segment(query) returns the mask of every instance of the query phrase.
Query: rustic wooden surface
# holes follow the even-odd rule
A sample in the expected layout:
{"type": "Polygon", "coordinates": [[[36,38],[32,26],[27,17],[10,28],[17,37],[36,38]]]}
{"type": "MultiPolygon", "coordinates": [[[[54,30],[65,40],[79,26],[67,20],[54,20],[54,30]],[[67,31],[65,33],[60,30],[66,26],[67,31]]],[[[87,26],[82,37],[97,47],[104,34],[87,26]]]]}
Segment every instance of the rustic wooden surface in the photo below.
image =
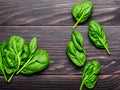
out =
{"type": "MultiPolygon", "coordinates": [[[[48,51],[51,57],[49,67],[43,71],[30,76],[26,76],[18,75],[20,76],[15,76],[10,84],[6,84],[4,81],[3,76],[0,76],[0,90],[79,90],[79,86],[81,81],[81,71],[84,67],[76,67],[68,58],[66,54],[66,47],[67,43],[71,40],[71,35],[72,27],[71,27],[74,23],[75,22],[72,17],[71,14],[71,9],[73,5],[79,1],[83,1],[81,0],[63,0],[65,1],[59,0],[0,0],[0,42],[7,41],[10,36],[15,35],[19,35],[25,38],[27,42],[33,37],[37,37],[38,39],[38,43],[39,47],[37,48],[42,48],[48,51]]],[[[99,61],[101,65],[101,73],[100,73],[98,82],[93,90],[120,90],[120,57],[119,59],[120,53],[120,1],[118,0],[92,0],[94,4],[93,12],[91,16],[87,21],[87,22],[77,27],[78,31],[80,31],[84,37],[85,49],[87,53],[87,62],[91,60],[91,59],[95,59],[99,61]],[[110,52],[111,50],[111,55],[107,55],[106,51],[103,49],[97,49],[90,41],[87,34],[87,28],[88,22],[93,19],[97,20],[102,24],[105,29],[105,30],[109,44],[110,52]]],[[[88,90],[85,87],[84,90],[88,90]]]]}

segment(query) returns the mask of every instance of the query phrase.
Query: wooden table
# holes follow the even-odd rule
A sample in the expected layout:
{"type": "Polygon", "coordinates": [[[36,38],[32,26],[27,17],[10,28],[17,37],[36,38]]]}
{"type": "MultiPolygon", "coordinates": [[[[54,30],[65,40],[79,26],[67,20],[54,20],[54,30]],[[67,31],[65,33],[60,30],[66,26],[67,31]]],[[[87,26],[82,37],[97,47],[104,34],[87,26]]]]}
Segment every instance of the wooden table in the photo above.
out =
{"type": "MultiPolygon", "coordinates": [[[[66,47],[67,43],[71,40],[71,36],[72,26],[75,22],[71,15],[71,9],[73,5],[79,1],[83,1],[81,0],[0,0],[0,42],[5,41],[7,41],[10,36],[15,35],[19,35],[25,38],[27,42],[33,37],[37,37],[38,38],[39,48],[42,48],[48,51],[51,57],[50,62],[48,68],[41,72],[30,76],[23,76],[21,75],[15,76],[10,84],[6,84],[3,78],[3,76],[0,76],[0,90],[79,90],[79,86],[81,81],[81,72],[83,68],[84,67],[76,67],[68,58],[66,54],[66,47]]],[[[80,31],[84,37],[85,49],[87,53],[87,62],[93,59],[95,59],[99,61],[101,65],[101,73],[100,73],[98,82],[93,90],[120,90],[120,0],[92,0],[94,4],[93,12],[91,16],[87,21],[87,22],[77,27],[78,31],[80,31]],[[104,49],[97,49],[90,41],[87,34],[88,30],[87,31],[89,21],[94,19],[97,20],[102,24],[105,29],[105,30],[109,44],[110,52],[111,50],[111,55],[108,55],[104,49]]],[[[85,87],[84,90],[88,90],[85,87]]]]}

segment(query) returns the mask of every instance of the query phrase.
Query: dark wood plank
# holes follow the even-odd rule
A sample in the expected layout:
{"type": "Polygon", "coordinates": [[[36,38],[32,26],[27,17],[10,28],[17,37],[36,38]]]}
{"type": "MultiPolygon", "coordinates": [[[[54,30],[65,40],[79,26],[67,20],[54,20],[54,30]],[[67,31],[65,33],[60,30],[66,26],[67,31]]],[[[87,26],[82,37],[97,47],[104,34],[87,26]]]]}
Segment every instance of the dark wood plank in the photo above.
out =
{"type": "MultiPolygon", "coordinates": [[[[39,75],[25,76],[21,76],[19,75],[14,77],[12,82],[8,84],[5,83],[2,77],[0,77],[0,89],[3,90],[79,90],[79,86],[81,82],[81,76],[79,75],[39,75]]],[[[99,75],[99,78],[97,83],[94,89],[91,90],[120,90],[120,75],[99,75]]],[[[84,90],[87,90],[89,89],[86,89],[84,86],[84,90]]]]}
{"type": "MultiPolygon", "coordinates": [[[[48,68],[44,71],[39,74],[47,74],[51,75],[60,74],[81,74],[82,67],[77,67],[67,58],[66,51],[66,47],[67,43],[71,40],[71,26],[67,27],[69,26],[10,26],[6,27],[2,26],[0,28],[0,42],[5,41],[7,41],[10,36],[15,35],[19,35],[25,38],[27,42],[33,37],[37,37],[39,45],[38,43],[39,48],[42,48],[48,51],[51,57],[50,64],[48,68]]],[[[87,27],[85,26],[81,27],[77,27],[78,29],[82,34],[84,38],[85,45],[85,49],[87,53],[87,61],[94,59],[98,60],[101,64],[101,74],[111,74],[109,75],[116,74],[120,74],[120,57],[119,59],[120,53],[120,27],[118,26],[113,26],[115,27],[109,26],[105,26],[105,31],[108,39],[110,51],[111,51],[111,55],[109,56],[104,49],[97,49],[90,41],[87,34],[87,27]]]]}
{"type": "MultiPolygon", "coordinates": [[[[49,0],[0,0],[0,25],[31,25],[35,26],[42,25],[66,25],[73,25],[75,21],[73,19],[71,15],[71,9],[73,5],[79,1],[84,1],[82,0],[51,0],[53,1],[49,0]]],[[[95,19],[102,23],[104,25],[110,25],[119,26],[120,24],[120,18],[119,20],[120,14],[120,1],[118,0],[108,0],[110,1],[102,0],[92,0],[94,4],[94,7],[92,16],[90,18],[84,25],[87,25],[90,20],[95,19]]]]}

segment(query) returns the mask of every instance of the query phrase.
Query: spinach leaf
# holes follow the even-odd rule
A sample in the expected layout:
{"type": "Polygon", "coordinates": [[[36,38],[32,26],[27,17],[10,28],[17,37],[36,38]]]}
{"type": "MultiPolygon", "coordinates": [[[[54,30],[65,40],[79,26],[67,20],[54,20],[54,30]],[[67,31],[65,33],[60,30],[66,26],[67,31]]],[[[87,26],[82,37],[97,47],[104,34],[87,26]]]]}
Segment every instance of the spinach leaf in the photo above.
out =
{"type": "Polygon", "coordinates": [[[10,50],[15,53],[19,55],[20,54],[22,53],[22,49],[25,41],[24,40],[22,37],[18,36],[12,36],[11,38],[10,36],[9,45],[9,50],[10,50]]]}
{"type": "Polygon", "coordinates": [[[109,55],[110,53],[110,52],[108,48],[108,44],[107,39],[105,34],[104,29],[96,20],[92,20],[89,24],[88,30],[88,34],[91,40],[96,47],[101,48],[105,48],[105,49],[109,55]]]}
{"type": "Polygon", "coordinates": [[[84,45],[83,38],[82,34],[76,30],[73,30],[72,33],[72,40],[74,45],[77,50],[82,51],[85,53],[86,53],[84,49],[84,45]]]}
{"type": "Polygon", "coordinates": [[[31,39],[29,43],[30,44],[24,44],[23,48],[23,52],[21,56],[21,65],[24,65],[28,59],[30,56],[31,58],[31,56],[37,49],[37,38],[35,37],[31,39]]]}
{"type": "Polygon", "coordinates": [[[2,55],[3,49],[4,47],[2,43],[0,46],[0,74],[3,74],[4,76],[5,81],[7,82],[7,77],[6,73],[4,69],[3,59],[2,55]]]}
{"type": "Polygon", "coordinates": [[[32,39],[29,44],[29,51],[31,54],[35,52],[37,48],[37,38],[36,37],[32,38],[32,39]]]}
{"type": "Polygon", "coordinates": [[[34,74],[32,73],[38,72],[44,69],[48,66],[50,57],[49,58],[49,54],[44,50],[37,50],[33,55],[33,56],[29,58],[29,59],[17,73],[18,74],[20,72],[25,75],[34,74]]]}
{"type": "Polygon", "coordinates": [[[67,46],[67,54],[70,59],[76,66],[80,66],[84,65],[84,64],[86,60],[86,53],[83,47],[84,46],[82,34],[81,36],[80,32],[76,31],[78,30],[73,30],[72,33],[72,41],[69,42],[67,46]]]}
{"type": "Polygon", "coordinates": [[[24,44],[23,48],[23,52],[28,56],[29,56],[31,52],[30,53],[29,46],[26,44],[24,44]]]}
{"type": "Polygon", "coordinates": [[[86,21],[91,14],[92,12],[93,5],[91,1],[82,1],[84,2],[80,2],[76,4],[72,7],[72,14],[75,19],[77,22],[74,24],[73,29],[75,29],[78,23],[82,23],[86,21]]]}
{"type": "Polygon", "coordinates": [[[26,44],[24,44],[23,48],[23,52],[20,57],[21,59],[21,66],[23,66],[26,62],[28,59],[30,55],[29,46],[26,44]]]}
{"type": "Polygon", "coordinates": [[[23,51],[24,41],[24,39],[22,37],[18,36],[14,36],[10,37],[10,38],[8,42],[7,47],[5,50],[6,55],[5,53],[5,59],[3,60],[4,64],[5,72],[6,70],[7,74],[11,74],[11,75],[8,80],[7,82],[10,82],[11,81],[13,77],[16,72],[17,71],[18,71],[20,67],[21,59],[20,57],[23,51]]]}
{"type": "Polygon", "coordinates": [[[19,36],[14,36],[10,37],[10,38],[9,42],[8,47],[9,45],[8,50],[14,53],[17,58],[17,60],[18,62],[16,71],[19,69],[21,61],[20,57],[23,51],[24,42],[25,42],[23,38],[19,36]]]}
{"type": "Polygon", "coordinates": [[[100,63],[99,62],[95,60],[92,60],[90,61],[86,64],[85,65],[82,72],[82,82],[80,86],[80,90],[82,90],[84,85],[88,88],[91,89],[95,86],[96,83],[98,78],[97,75],[99,74],[100,70],[100,63]]]}
{"type": "Polygon", "coordinates": [[[72,41],[71,40],[68,44],[67,49],[67,54],[71,61],[77,66],[83,66],[85,62],[86,58],[86,56],[84,52],[79,52],[75,47],[72,41]]]}
{"type": "Polygon", "coordinates": [[[16,70],[18,66],[18,60],[16,56],[17,55],[10,51],[7,51],[5,57],[4,61],[5,67],[5,71],[6,69],[7,74],[11,74],[16,71],[16,70]]]}

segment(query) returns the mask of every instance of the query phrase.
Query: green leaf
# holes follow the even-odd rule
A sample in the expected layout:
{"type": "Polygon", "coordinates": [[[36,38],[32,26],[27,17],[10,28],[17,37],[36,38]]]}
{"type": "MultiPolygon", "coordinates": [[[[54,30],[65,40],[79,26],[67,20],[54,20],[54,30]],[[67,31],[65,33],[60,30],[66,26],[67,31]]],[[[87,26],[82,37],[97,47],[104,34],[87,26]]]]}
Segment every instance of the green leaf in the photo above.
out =
{"type": "Polygon", "coordinates": [[[3,59],[2,55],[3,49],[4,48],[2,44],[0,46],[0,74],[5,76],[4,77],[4,78],[7,83],[7,77],[5,72],[3,63],[3,59]]]}
{"type": "Polygon", "coordinates": [[[90,89],[94,87],[97,81],[97,76],[100,72],[100,63],[99,62],[95,60],[92,60],[90,61],[85,65],[83,70],[82,73],[82,82],[80,86],[80,90],[82,90],[83,86],[83,85],[87,85],[85,86],[90,89]]]}
{"type": "Polygon", "coordinates": [[[72,14],[75,19],[77,22],[74,24],[73,29],[75,29],[78,23],[82,23],[86,21],[91,14],[92,12],[93,5],[91,1],[82,1],[84,2],[80,2],[76,4],[72,7],[72,14]]]}
{"type": "MultiPolygon", "coordinates": [[[[4,70],[7,74],[11,74],[13,71],[11,68],[11,67],[13,64],[11,61],[11,59],[9,60],[9,57],[6,56],[8,55],[8,51],[7,53],[8,49],[7,51],[8,43],[4,43],[6,42],[2,43],[0,48],[1,56],[2,63],[1,63],[4,70]],[[8,58],[7,60],[6,57],[7,57],[8,58]],[[10,64],[11,66],[9,66],[10,64]]],[[[12,57],[11,55],[8,56],[12,57]]],[[[10,54],[12,54],[11,52],[10,54]]]]}
{"type": "Polygon", "coordinates": [[[6,59],[5,57],[7,65],[11,67],[16,67],[17,65],[17,61],[18,61],[15,53],[13,53],[9,51],[7,51],[6,54],[6,59]]]}
{"type": "Polygon", "coordinates": [[[88,87],[90,89],[94,88],[95,85],[97,81],[98,77],[96,75],[92,75],[89,79],[87,79],[85,83],[86,87],[88,87]]]}
{"type": "Polygon", "coordinates": [[[10,82],[12,79],[16,71],[19,70],[20,65],[21,61],[21,58],[20,57],[23,51],[24,41],[24,39],[22,37],[18,36],[11,36],[7,44],[8,47],[3,51],[5,52],[3,62],[4,62],[4,66],[6,73],[11,75],[8,80],[7,82],[10,82]]]}
{"type": "Polygon", "coordinates": [[[23,48],[23,52],[27,54],[25,55],[29,55],[30,54],[29,50],[29,46],[26,44],[24,44],[23,48]]]}
{"type": "Polygon", "coordinates": [[[29,44],[29,49],[30,53],[34,53],[36,51],[37,47],[37,38],[35,37],[33,38],[32,39],[29,44]]]}
{"type": "Polygon", "coordinates": [[[18,64],[18,60],[16,56],[13,52],[7,51],[4,59],[3,58],[4,64],[5,69],[7,73],[7,74],[11,74],[16,71],[18,64]]]}
{"type": "Polygon", "coordinates": [[[77,50],[85,52],[84,50],[84,46],[83,37],[80,32],[76,31],[78,30],[73,30],[72,33],[72,40],[74,45],[77,50]]]}
{"type": "Polygon", "coordinates": [[[84,52],[79,52],[75,47],[72,41],[68,43],[67,48],[67,54],[71,61],[77,66],[83,66],[85,62],[86,58],[86,56],[84,52]]]}
{"type": "Polygon", "coordinates": [[[29,59],[24,65],[17,73],[18,74],[20,72],[25,75],[34,74],[32,73],[38,72],[44,69],[48,66],[50,57],[49,58],[49,54],[44,50],[37,50],[33,55],[30,59],[29,57],[29,59]]]}
{"type": "Polygon", "coordinates": [[[110,52],[108,48],[108,44],[106,36],[103,28],[97,21],[93,20],[89,23],[88,32],[88,34],[90,38],[94,45],[98,48],[105,48],[105,49],[109,55],[110,53],[110,52]]]}
{"type": "Polygon", "coordinates": [[[30,56],[29,47],[27,44],[24,44],[23,49],[23,51],[20,57],[21,59],[21,66],[23,66],[25,64],[29,57],[30,56]]]}
{"type": "Polygon", "coordinates": [[[18,36],[12,36],[11,38],[10,36],[9,45],[9,50],[11,50],[11,51],[16,53],[19,54],[23,51],[22,50],[24,43],[24,39],[22,37],[18,36]]]}
{"type": "Polygon", "coordinates": [[[84,45],[83,38],[81,34],[81,33],[76,30],[73,30],[72,33],[72,41],[69,42],[67,46],[67,54],[70,60],[77,66],[83,66],[86,60],[86,53],[84,49],[84,45]]]}

